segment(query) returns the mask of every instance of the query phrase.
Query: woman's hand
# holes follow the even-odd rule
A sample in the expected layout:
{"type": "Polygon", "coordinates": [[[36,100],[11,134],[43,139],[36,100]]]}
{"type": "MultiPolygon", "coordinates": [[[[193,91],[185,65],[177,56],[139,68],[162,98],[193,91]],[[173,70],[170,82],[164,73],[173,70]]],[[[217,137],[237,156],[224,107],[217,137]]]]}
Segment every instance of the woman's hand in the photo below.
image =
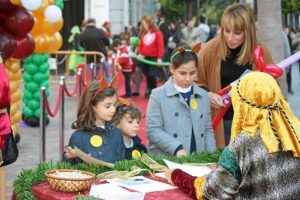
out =
{"type": "Polygon", "coordinates": [[[210,103],[213,108],[220,109],[218,108],[223,107],[225,106],[220,95],[217,94],[212,92],[208,92],[209,97],[210,99],[210,103]]]}
{"type": "Polygon", "coordinates": [[[170,184],[174,185],[174,183],[172,181],[172,177],[171,179],[172,172],[175,170],[173,169],[168,169],[165,171],[165,175],[167,180],[170,184]]]}
{"type": "Polygon", "coordinates": [[[75,151],[75,150],[70,147],[68,147],[67,146],[65,155],[67,159],[69,159],[73,158],[78,157],[78,156],[75,151]]]}
{"type": "Polygon", "coordinates": [[[158,67],[162,67],[162,59],[157,59],[157,65],[158,67]]]}
{"type": "Polygon", "coordinates": [[[183,149],[179,150],[176,154],[176,157],[180,157],[185,156],[187,155],[186,151],[183,149]]]}

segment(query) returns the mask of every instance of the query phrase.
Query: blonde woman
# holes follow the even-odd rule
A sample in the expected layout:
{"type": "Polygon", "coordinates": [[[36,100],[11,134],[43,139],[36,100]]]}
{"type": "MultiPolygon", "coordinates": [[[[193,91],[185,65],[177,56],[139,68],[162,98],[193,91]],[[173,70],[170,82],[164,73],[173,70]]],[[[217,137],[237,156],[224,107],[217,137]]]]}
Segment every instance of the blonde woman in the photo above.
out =
{"type": "MultiPolygon", "coordinates": [[[[212,120],[214,118],[221,107],[225,106],[220,96],[217,94],[218,90],[227,86],[232,82],[239,78],[246,69],[254,70],[255,68],[253,61],[253,53],[254,49],[259,42],[257,41],[255,23],[251,9],[247,6],[241,3],[237,3],[227,7],[222,16],[221,23],[221,33],[215,38],[209,41],[200,51],[198,57],[199,62],[198,69],[198,74],[196,82],[199,86],[205,88],[208,92],[212,109],[212,120]]],[[[218,148],[221,148],[228,144],[230,139],[230,132],[233,115],[232,106],[227,112],[215,132],[216,143],[218,148]]],[[[264,59],[266,63],[273,63],[272,57],[267,49],[263,45],[264,59]]]]}

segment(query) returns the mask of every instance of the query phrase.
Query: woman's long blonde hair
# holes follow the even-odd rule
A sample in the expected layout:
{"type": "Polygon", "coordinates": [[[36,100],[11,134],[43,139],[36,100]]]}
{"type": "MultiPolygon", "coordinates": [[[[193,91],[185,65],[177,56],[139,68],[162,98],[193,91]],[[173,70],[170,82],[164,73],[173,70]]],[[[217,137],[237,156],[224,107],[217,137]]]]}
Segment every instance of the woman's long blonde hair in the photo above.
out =
{"type": "Polygon", "coordinates": [[[257,43],[256,33],[256,29],[254,17],[251,8],[241,3],[237,3],[227,7],[222,16],[221,21],[221,30],[220,39],[221,43],[219,51],[221,58],[225,60],[228,55],[230,54],[230,50],[227,45],[224,35],[224,28],[230,26],[233,30],[237,31],[241,31],[244,33],[245,39],[237,59],[235,62],[239,65],[252,64],[253,52],[255,47],[257,43]]]}

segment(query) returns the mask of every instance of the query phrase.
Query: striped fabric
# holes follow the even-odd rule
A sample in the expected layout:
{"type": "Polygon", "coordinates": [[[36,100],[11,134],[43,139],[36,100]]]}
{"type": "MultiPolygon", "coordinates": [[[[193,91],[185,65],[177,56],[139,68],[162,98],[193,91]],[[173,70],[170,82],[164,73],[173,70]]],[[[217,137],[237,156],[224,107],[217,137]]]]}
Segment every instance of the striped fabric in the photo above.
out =
{"type": "Polygon", "coordinates": [[[237,161],[237,163],[241,172],[241,179],[240,181],[233,175],[219,164],[218,168],[209,174],[206,178],[206,183],[205,188],[203,191],[203,199],[241,199],[245,200],[249,199],[266,200],[285,200],[300,199],[300,158],[294,158],[290,152],[281,152],[270,154],[267,152],[258,132],[255,138],[253,138],[246,134],[240,134],[228,148],[237,161]]]}

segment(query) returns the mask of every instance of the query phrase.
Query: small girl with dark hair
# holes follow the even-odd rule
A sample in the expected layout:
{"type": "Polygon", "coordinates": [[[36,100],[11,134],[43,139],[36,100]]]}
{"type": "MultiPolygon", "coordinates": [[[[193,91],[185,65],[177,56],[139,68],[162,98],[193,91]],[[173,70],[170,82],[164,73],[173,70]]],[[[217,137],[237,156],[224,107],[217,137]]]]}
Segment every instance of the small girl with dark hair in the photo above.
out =
{"type": "Polygon", "coordinates": [[[196,51],[200,48],[200,44],[192,48],[177,47],[173,52],[171,58],[171,64],[170,71],[172,75],[169,79],[163,86],[153,90],[150,99],[147,110],[146,125],[146,131],[148,139],[149,149],[151,153],[172,155],[176,155],[178,157],[186,155],[193,152],[206,150],[211,151],[215,150],[216,148],[211,122],[210,107],[208,95],[204,89],[198,87],[194,82],[197,75],[197,67],[198,63],[196,51]]]}
{"type": "Polygon", "coordinates": [[[112,123],[119,128],[122,133],[125,146],[125,151],[126,159],[130,159],[134,158],[137,159],[142,156],[140,155],[143,153],[147,153],[147,148],[141,143],[141,139],[138,136],[139,127],[140,119],[142,118],[142,114],[138,107],[135,106],[131,104],[128,105],[124,104],[120,104],[117,108],[114,116],[112,120],[112,123]]]}
{"type": "Polygon", "coordinates": [[[106,81],[102,79],[101,82],[92,82],[83,93],[80,100],[76,120],[72,125],[72,129],[77,129],[72,135],[69,141],[69,144],[66,150],[65,156],[68,161],[74,164],[83,162],[75,152],[74,148],[76,147],[95,158],[106,162],[113,163],[120,160],[125,159],[125,151],[122,134],[117,128],[113,126],[110,122],[116,110],[117,98],[116,89],[112,87],[112,84],[106,86],[106,81]]]}

